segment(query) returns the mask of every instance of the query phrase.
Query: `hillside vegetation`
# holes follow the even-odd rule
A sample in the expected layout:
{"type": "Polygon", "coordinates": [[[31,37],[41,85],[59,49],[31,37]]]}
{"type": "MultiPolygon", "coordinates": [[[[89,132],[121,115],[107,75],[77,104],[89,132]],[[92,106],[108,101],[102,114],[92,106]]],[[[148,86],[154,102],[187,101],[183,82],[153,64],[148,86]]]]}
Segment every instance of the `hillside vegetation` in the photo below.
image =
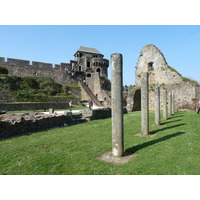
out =
{"type": "Polygon", "coordinates": [[[78,86],[66,85],[58,83],[57,83],[52,79],[48,77],[20,77],[12,75],[0,75],[0,87],[6,89],[11,92],[12,98],[13,96],[14,101],[19,102],[65,102],[69,99],[76,99],[73,95],[68,92],[70,91],[74,91],[72,92],[78,93],[80,89],[78,86]]]}

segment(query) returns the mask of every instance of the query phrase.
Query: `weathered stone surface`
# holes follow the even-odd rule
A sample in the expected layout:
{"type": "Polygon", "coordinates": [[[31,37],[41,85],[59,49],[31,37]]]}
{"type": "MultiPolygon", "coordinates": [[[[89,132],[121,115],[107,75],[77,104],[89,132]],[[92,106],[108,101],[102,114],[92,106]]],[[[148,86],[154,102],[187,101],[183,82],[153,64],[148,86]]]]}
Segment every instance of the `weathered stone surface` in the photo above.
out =
{"type": "Polygon", "coordinates": [[[27,113],[23,114],[8,114],[0,115],[0,139],[3,139],[15,136],[18,136],[32,133],[49,129],[57,127],[60,127],[73,124],[73,121],[69,116],[52,114],[53,115],[47,115],[40,113],[27,113]]]}
{"type": "Polygon", "coordinates": [[[156,87],[155,90],[155,125],[158,126],[160,125],[160,87],[156,87]]]}
{"type": "Polygon", "coordinates": [[[172,116],[172,95],[171,90],[168,95],[168,116],[172,116]]]}
{"type": "Polygon", "coordinates": [[[120,164],[118,165],[126,163],[135,157],[136,157],[136,154],[129,154],[125,153],[124,152],[123,157],[119,157],[113,156],[113,155],[112,151],[108,151],[110,152],[107,152],[102,155],[97,157],[97,159],[102,161],[114,164],[120,164]]]}
{"type": "Polygon", "coordinates": [[[167,90],[163,90],[163,119],[166,120],[167,120],[168,113],[167,104],[167,90]]]}
{"type": "MultiPolygon", "coordinates": [[[[182,109],[195,110],[195,105],[192,99],[200,99],[200,86],[197,82],[187,79],[183,77],[174,69],[168,65],[162,52],[154,45],[150,44],[145,46],[142,50],[138,59],[136,70],[136,87],[141,87],[141,76],[143,72],[149,72],[149,86],[150,90],[149,95],[149,110],[155,110],[154,97],[155,99],[154,92],[154,88],[156,84],[160,85],[161,90],[165,89],[169,91],[173,91],[173,92],[176,97],[174,100],[174,106],[175,110],[182,109]]],[[[161,109],[163,108],[163,103],[161,100],[161,109]]],[[[161,92],[161,99],[163,99],[162,94],[161,92]]]]}
{"type": "Polygon", "coordinates": [[[49,109],[49,114],[53,114],[54,113],[54,109],[52,108],[49,109]]]}
{"type": "Polygon", "coordinates": [[[174,103],[175,97],[173,93],[172,94],[172,115],[174,115],[175,111],[174,103]]]}
{"type": "Polygon", "coordinates": [[[122,157],[124,152],[124,139],[123,120],[123,93],[122,88],[123,90],[122,67],[122,55],[117,53],[111,55],[111,64],[112,68],[111,75],[112,76],[111,80],[111,85],[112,91],[111,89],[112,115],[112,152],[113,156],[118,157],[122,157]]]}
{"type": "Polygon", "coordinates": [[[141,109],[141,88],[134,88],[134,90],[128,92],[128,95],[126,101],[127,105],[126,106],[128,112],[136,111],[140,111],[141,109]]]}
{"type": "Polygon", "coordinates": [[[144,72],[142,75],[141,84],[141,135],[143,136],[147,136],[149,133],[149,98],[148,81],[148,72],[144,72]]]}

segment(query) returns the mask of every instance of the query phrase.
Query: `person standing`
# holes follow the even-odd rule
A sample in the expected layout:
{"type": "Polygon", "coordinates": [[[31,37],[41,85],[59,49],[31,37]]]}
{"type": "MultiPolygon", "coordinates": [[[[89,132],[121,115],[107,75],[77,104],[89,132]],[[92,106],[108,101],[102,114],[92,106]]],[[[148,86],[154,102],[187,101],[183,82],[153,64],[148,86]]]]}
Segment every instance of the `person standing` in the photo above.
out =
{"type": "Polygon", "coordinates": [[[89,109],[92,110],[93,104],[93,102],[91,98],[89,101],[89,109]]]}
{"type": "Polygon", "coordinates": [[[197,112],[198,115],[200,111],[200,100],[199,103],[197,107],[198,111],[197,112]]]}
{"type": "Polygon", "coordinates": [[[69,104],[70,111],[72,111],[72,101],[70,101],[69,104]]]}

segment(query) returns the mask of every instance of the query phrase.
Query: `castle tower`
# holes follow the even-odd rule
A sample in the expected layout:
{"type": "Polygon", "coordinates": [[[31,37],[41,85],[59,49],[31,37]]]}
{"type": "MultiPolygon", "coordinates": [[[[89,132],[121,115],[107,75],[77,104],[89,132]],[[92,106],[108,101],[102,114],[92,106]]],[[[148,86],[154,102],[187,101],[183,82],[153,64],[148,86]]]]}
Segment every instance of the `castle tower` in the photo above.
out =
{"type": "Polygon", "coordinates": [[[93,73],[97,73],[101,76],[103,76],[103,75],[107,77],[107,69],[109,65],[109,61],[108,60],[103,58],[104,56],[104,55],[94,48],[90,48],[81,46],[74,55],[76,63],[75,66],[75,71],[77,74],[80,73],[85,73],[87,77],[93,76],[92,75],[93,73]]]}
{"type": "MultiPolygon", "coordinates": [[[[75,79],[81,81],[85,80],[87,86],[91,91],[98,101],[104,106],[110,106],[110,98],[111,84],[107,77],[108,75],[107,71],[108,69],[109,64],[109,60],[105,59],[103,54],[100,53],[97,49],[93,48],[85,47],[81,46],[76,52],[74,55],[75,58],[71,68],[72,73],[74,73],[75,79]]],[[[88,89],[87,91],[82,88],[82,99],[85,100],[92,98],[90,94],[89,96],[88,89]]]]}

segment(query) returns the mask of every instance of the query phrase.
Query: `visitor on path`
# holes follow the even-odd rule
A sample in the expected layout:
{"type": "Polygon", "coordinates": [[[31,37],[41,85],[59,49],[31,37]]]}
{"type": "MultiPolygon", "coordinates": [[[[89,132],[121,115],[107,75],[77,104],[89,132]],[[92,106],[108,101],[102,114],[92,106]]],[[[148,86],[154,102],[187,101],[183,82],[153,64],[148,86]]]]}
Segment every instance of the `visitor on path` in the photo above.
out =
{"type": "Polygon", "coordinates": [[[93,104],[93,102],[90,98],[88,101],[89,105],[89,109],[92,110],[93,104]]]}
{"type": "Polygon", "coordinates": [[[198,115],[200,111],[200,100],[199,103],[197,107],[198,111],[197,112],[198,115]]]}
{"type": "Polygon", "coordinates": [[[72,101],[70,101],[69,104],[70,111],[72,111],[72,101]]]}

